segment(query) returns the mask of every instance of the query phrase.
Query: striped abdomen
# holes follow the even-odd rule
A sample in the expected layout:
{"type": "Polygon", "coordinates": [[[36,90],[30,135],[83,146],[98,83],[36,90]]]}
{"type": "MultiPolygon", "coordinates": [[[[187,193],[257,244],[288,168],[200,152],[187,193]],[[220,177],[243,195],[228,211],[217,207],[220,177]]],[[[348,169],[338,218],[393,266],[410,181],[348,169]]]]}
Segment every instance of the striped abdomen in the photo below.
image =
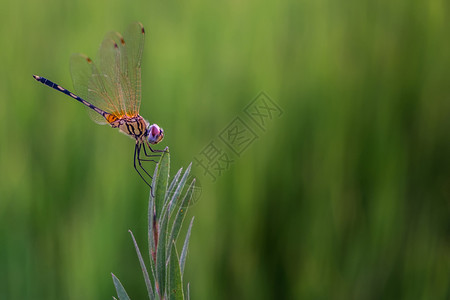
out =
{"type": "Polygon", "coordinates": [[[106,119],[109,114],[110,116],[110,114],[100,109],[76,95],[59,85],[43,77],[35,75],[33,75],[34,79],[50,87],[67,95],[80,102],[86,106],[92,109],[101,115],[106,119]]]}

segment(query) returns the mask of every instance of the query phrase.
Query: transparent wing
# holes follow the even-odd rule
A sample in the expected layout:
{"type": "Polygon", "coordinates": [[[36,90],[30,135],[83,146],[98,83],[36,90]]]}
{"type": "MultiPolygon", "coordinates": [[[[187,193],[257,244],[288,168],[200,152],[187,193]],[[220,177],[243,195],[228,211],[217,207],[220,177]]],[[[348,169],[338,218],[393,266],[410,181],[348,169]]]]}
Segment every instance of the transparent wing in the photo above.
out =
{"type": "MultiPolygon", "coordinates": [[[[91,59],[81,54],[76,54],[71,57],[71,71],[74,87],[79,96],[101,109],[118,117],[121,117],[125,115],[134,116],[139,114],[139,110],[141,98],[141,61],[144,42],[144,30],[142,24],[136,22],[131,24],[125,32],[124,37],[116,32],[111,32],[106,35],[100,47],[97,64],[96,66],[91,59]]],[[[94,117],[94,121],[98,122],[100,118],[94,117]]]]}
{"type": "Polygon", "coordinates": [[[139,22],[135,22],[130,24],[124,34],[124,43],[121,48],[120,46],[122,62],[122,76],[123,90],[126,91],[126,104],[127,112],[133,115],[139,114],[141,99],[141,62],[145,39],[145,33],[143,25],[139,22]]]}
{"type": "Polygon", "coordinates": [[[76,94],[82,98],[88,101],[88,83],[92,74],[92,60],[84,54],[77,54],[72,55],[70,59],[70,70],[73,84],[76,94]]]}
{"type": "Polygon", "coordinates": [[[121,39],[121,36],[117,33],[112,32],[107,34],[100,47],[97,66],[93,66],[91,79],[88,86],[88,96],[91,101],[107,108],[107,111],[118,116],[123,116],[126,111],[124,94],[120,80],[121,67],[120,64],[120,53],[119,46],[116,41],[117,39],[121,39]]]}
{"type": "MultiPolygon", "coordinates": [[[[85,100],[90,102],[95,105],[101,109],[108,111],[109,107],[106,106],[101,103],[94,103],[89,95],[89,83],[91,79],[92,75],[92,71],[95,67],[94,63],[90,58],[83,54],[77,54],[72,55],[70,59],[70,70],[73,84],[76,94],[85,100]]],[[[100,115],[96,112],[91,109],[86,107],[91,118],[95,122],[99,124],[107,124],[106,120],[100,115]]]]}
{"type": "MultiPolygon", "coordinates": [[[[120,107],[121,100],[119,96],[120,91],[117,86],[119,76],[118,74],[119,64],[117,59],[120,55],[117,44],[110,38],[105,38],[102,43],[99,50],[99,61],[100,65],[96,66],[91,59],[81,54],[76,54],[72,55],[70,63],[71,67],[71,73],[75,91],[84,99],[99,108],[107,112],[118,116],[124,114],[124,109],[120,107]]],[[[93,120],[98,122],[99,118],[94,117],[93,120]]],[[[90,115],[94,116],[95,114],[90,115]]]]}
{"type": "Polygon", "coordinates": [[[113,103],[113,112],[118,112],[118,116],[126,115],[131,116],[135,116],[139,114],[141,98],[141,62],[145,36],[144,29],[141,23],[135,22],[128,27],[123,36],[116,32],[111,32],[106,35],[99,52],[99,75],[103,75],[102,80],[104,81],[107,93],[112,95],[107,103],[113,103]]]}

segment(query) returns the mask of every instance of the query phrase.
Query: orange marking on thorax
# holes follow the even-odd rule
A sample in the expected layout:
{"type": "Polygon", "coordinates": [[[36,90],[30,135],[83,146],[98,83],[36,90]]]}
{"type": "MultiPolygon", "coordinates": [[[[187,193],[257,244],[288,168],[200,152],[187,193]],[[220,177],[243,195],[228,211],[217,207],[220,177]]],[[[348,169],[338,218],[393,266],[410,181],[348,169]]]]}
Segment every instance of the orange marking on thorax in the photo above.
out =
{"type": "Polygon", "coordinates": [[[136,112],[128,111],[130,112],[126,112],[126,116],[130,118],[136,117],[138,114],[136,112]]]}
{"type": "Polygon", "coordinates": [[[112,123],[117,120],[118,120],[118,117],[116,115],[112,114],[108,114],[106,117],[106,119],[108,123],[112,123]]]}

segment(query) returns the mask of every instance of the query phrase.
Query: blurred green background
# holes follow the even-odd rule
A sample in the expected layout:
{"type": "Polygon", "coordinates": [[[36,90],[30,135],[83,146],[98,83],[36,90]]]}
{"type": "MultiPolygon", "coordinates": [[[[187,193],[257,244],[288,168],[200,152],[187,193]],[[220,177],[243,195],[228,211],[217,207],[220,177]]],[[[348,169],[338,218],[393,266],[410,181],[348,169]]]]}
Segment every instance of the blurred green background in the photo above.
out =
{"type": "Polygon", "coordinates": [[[108,299],[115,294],[110,271],[119,277],[133,299],[144,299],[147,291],[127,228],[133,230],[143,250],[146,246],[146,206],[149,191],[132,168],[133,141],[110,128],[92,123],[81,104],[33,80],[32,74],[42,75],[72,90],[68,59],[73,52],[84,52],[95,59],[103,35],[110,30],[123,31],[130,22],[140,20],[146,28],[141,115],[165,128],[166,136],[161,145],[171,147],[172,176],[178,168],[185,167],[238,116],[247,122],[243,109],[263,90],[283,110],[283,114],[268,121],[264,132],[250,123],[258,137],[214,182],[197,166],[193,171],[202,186],[201,195],[189,213],[196,216],[184,278],[191,283],[191,299],[448,299],[450,276],[450,200],[450,3],[444,0],[414,1],[305,0],[295,1],[115,1],[1,0],[0,21],[1,44],[0,101],[0,299],[108,299]]]}

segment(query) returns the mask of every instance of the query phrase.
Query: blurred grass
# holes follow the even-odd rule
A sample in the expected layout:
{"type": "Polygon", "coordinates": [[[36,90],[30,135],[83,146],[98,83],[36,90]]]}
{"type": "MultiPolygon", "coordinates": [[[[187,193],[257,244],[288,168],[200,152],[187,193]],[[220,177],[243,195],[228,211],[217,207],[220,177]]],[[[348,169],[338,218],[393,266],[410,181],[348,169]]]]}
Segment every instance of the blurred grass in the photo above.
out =
{"type": "Polygon", "coordinates": [[[142,116],[162,126],[167,134],[162,144],[170,146],[174,170],[190,161],[263,89],[285,110],[281,118],[273,121],[267,129],[215,184],[202,177],[202,169],[196,170],[203,188],[201,197],[190,213],[197,215],[185,276],[191,283],[191,299],[447,299],[449,278],[450,120],[450,45],[447,1],[250,1],[242,2],[172,1],[40,1],[2,1],[0,20],[2,71],[0,75],[0,299],[99,299],[115,294],[109,273],[116,269],[132,299],[141,299],[146,292],[126,230],[134,227],[137,241],[145,241],[147,191],[132,167],[133,142],[114,130],[93,124],[78,103],[35,82],[30,75],[37,73],[72,90],[68,64],[70,54],[81,51],[95,58],[102,36],[109,30],[122,31],[134,19],[143,22],[147,33],[143,66],[143,87],[142,116]]]}

